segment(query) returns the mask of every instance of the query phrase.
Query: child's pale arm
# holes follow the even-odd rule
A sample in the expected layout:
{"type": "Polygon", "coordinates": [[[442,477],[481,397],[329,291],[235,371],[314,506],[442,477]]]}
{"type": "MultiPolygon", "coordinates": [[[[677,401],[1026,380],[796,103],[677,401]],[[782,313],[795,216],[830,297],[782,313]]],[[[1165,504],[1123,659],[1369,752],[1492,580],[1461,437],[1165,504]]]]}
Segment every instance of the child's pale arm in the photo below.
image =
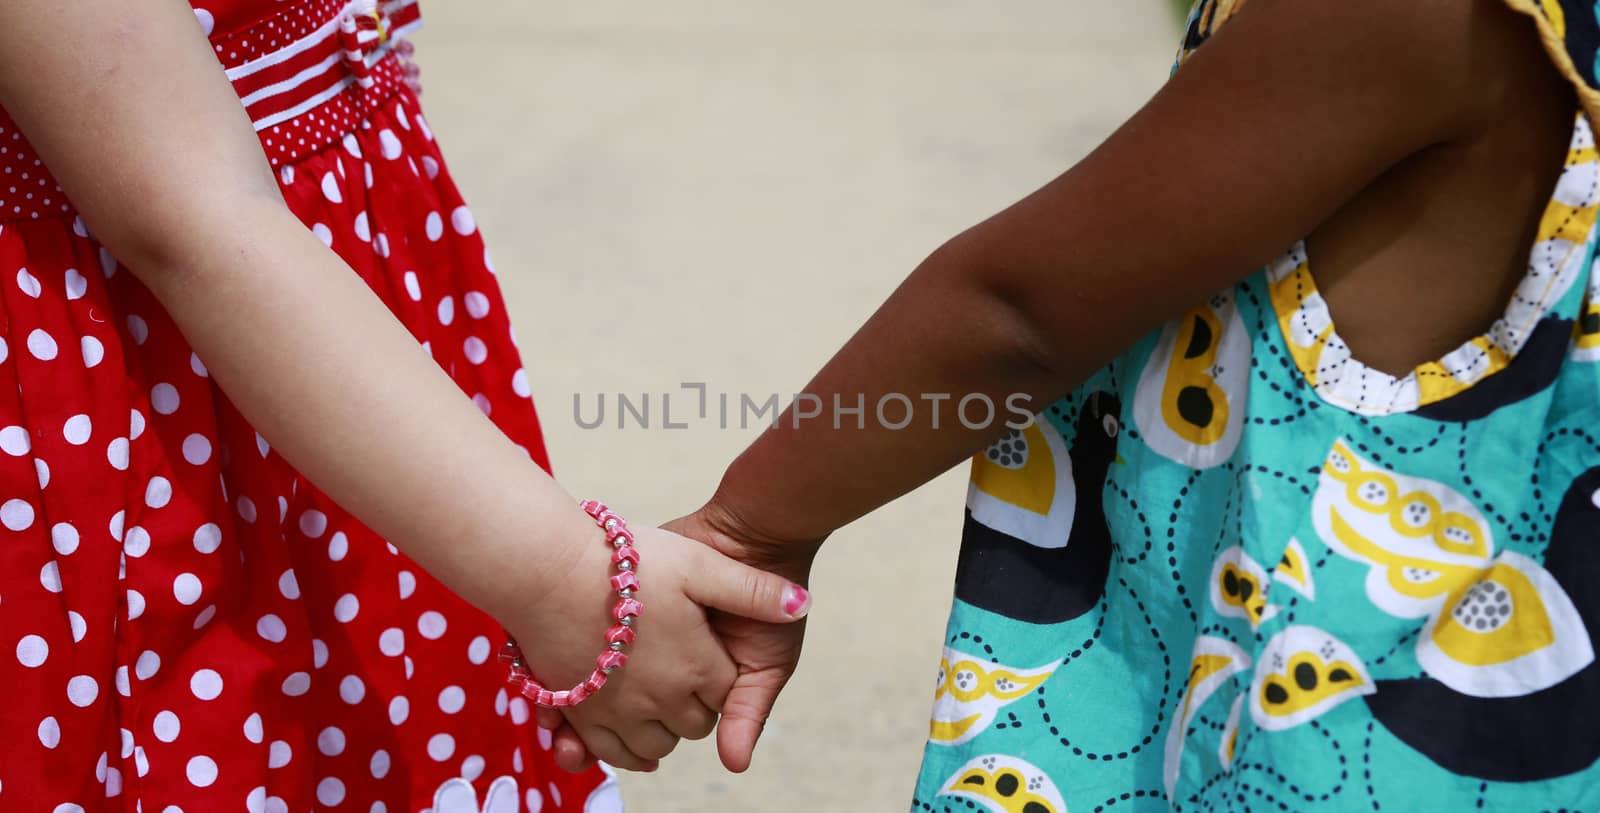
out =
{"type": "MultiPolygon", "coordinates": [[[[466,598],[496,616],[526,645],[541,678],[569,684],[588,674],[610,621],[609,548],[573,500],[473,406],[359,279],[285,208],[254,132],[186,4],[175,0],[8,0],[0,5],[0,100],[34,143],[95,233],[162,302],[230,398],[282,455],[346,508],[466,598]]],[[[733,669],[683,592],[779,621],[784,585],[719,560],[702,559],[667,534],[642,537],[643,575],[653,614],[633,663],[588,705],[585,718],[616,733],[591,746],[624,767],[641,767],[670,748],[677,736],[706,733],[733,669]],[[698,574],[695,586],[681,584],[689,571],[698,574]]]]}

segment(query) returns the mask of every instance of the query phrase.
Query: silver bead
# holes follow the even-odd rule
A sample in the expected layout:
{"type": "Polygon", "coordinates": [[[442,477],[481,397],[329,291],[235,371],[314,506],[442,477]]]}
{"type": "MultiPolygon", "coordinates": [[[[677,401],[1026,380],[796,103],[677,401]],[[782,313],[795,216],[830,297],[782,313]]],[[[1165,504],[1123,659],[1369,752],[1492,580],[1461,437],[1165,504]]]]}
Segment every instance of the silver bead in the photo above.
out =
{"type": "Polygon", "coordinates": [[[618,569],[622,571],[633,571],[633,565],[630,560],[623,560],[618,563],[618,569]]]}
{"type": "Polygon", "coordinates": [[[614,666],[608,666],[602,669],[603,674],[610,675],[615,671],[616,667],[614,666]]]}
{"type": "Polygon", "coordinates": [[[610,642],[609,647],[610,649],[616,651],[620,651],[624,648],[625,644],[621,641],[610,642]]]}
{"type": "Polygon", "coordinates": [[[623,598],[628,598],[633,596],[634,592],[633,588],[623,588],[618,590],[618,595],[623,598]]]}
{"type": "Polygon", "coordinates": [[[614,531],[617,527],[617,519],[608,519],[605,523],[603,527],[608,532],[614,531]]]}
{"type": "Polygon", "coordinates": [[[619,622],[622,626],[627,627],[631,627],[632,625],[634,616],[629,615],[623,617],[619,622]]]}

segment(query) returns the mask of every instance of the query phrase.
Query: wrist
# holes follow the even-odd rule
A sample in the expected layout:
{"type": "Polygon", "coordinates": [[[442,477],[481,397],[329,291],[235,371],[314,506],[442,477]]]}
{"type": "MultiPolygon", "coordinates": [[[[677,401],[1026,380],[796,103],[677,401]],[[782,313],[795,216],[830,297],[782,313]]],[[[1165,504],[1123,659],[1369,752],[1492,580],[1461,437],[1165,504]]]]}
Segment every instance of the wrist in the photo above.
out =
{"type": "Polygon", "coordinates": [[[724,489],[720,489],[693,517],[701,538],[709,540],[712,546],[724,554],[755,567],[784,576],[804,585],[808,582],[811,566],[827,535],[809,537],[786,535],[769,529],[754,519],[755,513],[745,508],[724,489]]]}

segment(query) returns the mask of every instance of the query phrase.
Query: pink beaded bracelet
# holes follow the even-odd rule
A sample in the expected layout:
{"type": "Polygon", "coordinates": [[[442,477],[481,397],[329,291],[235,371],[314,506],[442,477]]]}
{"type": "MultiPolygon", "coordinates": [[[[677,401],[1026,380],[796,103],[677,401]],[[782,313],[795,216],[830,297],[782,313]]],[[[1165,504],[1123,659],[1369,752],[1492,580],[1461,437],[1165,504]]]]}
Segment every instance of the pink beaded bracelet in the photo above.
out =
{"type": "Polygon", "coordinates": [[[626,664],[628,657],[623,650],[634,642],[636,635],[633,627],[644,606],[634,597],[640,588],[636,573],[640,558],[625,520],[598,501],[585,500],[580,506],[605,532],[607,541],[613,546],[612,563],[618,571],[609,581],[619,598],[611,614],[616,622],[606,633],[606,648],[596,659],[596,667],[587,679],[567,690],[551,691],[533,676],[516,641],[509,636],[499,656],[501,661],[509,665],[509,685],[521,695],[539,707],[564,708],[577,705],[603,687],[609,675],[626,664]]]}

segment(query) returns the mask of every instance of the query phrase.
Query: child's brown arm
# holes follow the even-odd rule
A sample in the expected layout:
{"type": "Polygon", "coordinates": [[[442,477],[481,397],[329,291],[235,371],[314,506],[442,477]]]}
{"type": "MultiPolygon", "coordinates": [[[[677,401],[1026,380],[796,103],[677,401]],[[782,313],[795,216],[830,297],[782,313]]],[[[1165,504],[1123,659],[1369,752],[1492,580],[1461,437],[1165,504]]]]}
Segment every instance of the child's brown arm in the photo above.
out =
{"type": "MultiPolygon", "coordinates": [[[[963,394],[982,393],[1001,406],[1009,393],[1025,393],[1036,411],[1062,395],[1145,333],[1258,268],[1310,232],[1372,180],[1407,157],[1428,149],[1444,149],[1482,127],[1517,89],[1501,71],[1533,34],[1532,24],[1494,1],[1255,0],[1202,49],[1147,106],[1084,161],[1031,196],[952,240],[922,264],[805,389],[830,407],[835,394],[849,407],[862,397],[869,411],[886,392],[908,395],[919,408],[918,420],[901,431],[816,419],[795,424],[787,414],[731,465],[710,504],[674,527],[748,561],[803,581],[820,541],[834,530],[930,479],[984,446],[1000,429],[966,430],[955,417],[955,403],[963,394]],[[934,426],[924,394],[951,394],[934,426]]],[[[735,771],[747,766],[762,724],[798,660],[802,631],[721,618],[718,631],[744,668],[727,701],[718,739],[724,762],[735,771]]]]}
{"type": "MultiPolygon", "coordinates": [[[[1388,168],[1413,153],[1444,144],[1477,126],[1495,89],[1491,60],[1482,59],[1512,27],[1532,24],[1494,3],[1256,0],[1203,48],[1149,104],[1085,160],[1030,196],[942,246],[916,270],[804,390],[822,398],[825,418],[795,423],[787,415],[731,465],[710,507],[751,538],[811,542],[939,474],[992,440],[1000,426],[969,432],[956,419],[955,404],[965,393],[985,393],[1003,412],[1007,394],[1026,393],[1040,410],[1150,330],[1280,254],[1388,168]],[[879,428],[871,408],[886,393],[904,393],[916,403],[918,420],[900,432],[879,428]],[[826,417],[835,394],[849,407],[863,394],[870,418],[860,431],[850,417],[838,431],[826,417]],[[934,429],[927,393],[949,393],[934,429]]],[[[885,411],[895,420],[903,407],[890,404],[885,411]]]]}

